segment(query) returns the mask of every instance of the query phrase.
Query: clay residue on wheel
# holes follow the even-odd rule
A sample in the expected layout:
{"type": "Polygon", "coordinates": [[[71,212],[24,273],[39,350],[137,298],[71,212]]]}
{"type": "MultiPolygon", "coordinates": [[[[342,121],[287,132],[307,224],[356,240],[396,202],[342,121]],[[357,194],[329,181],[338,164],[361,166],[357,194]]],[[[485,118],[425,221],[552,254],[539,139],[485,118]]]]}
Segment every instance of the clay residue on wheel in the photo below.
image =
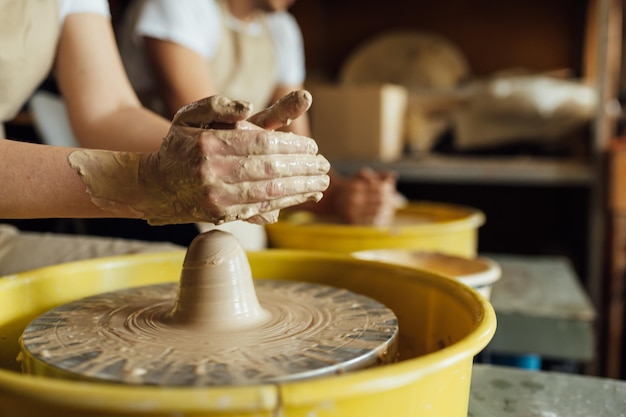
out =
{"type": "Polygon", "coordinates": [[[253,283],[244,251],[234,237],[226,232],[214,230],[197,237],[188,250],[178,286],[173,283],[147,286],[98,295],[61,306],[37,318],[25,331],[22,339],[26,372],[32,369],[33,360],[77,377],[125,383],[176,386],[201,385],[239,385],[307,378],[343,372],[395,361],[397,356],[398,326],[394,313],[377,301],[342,289],[303,282],[262,280],[253,283]]]}

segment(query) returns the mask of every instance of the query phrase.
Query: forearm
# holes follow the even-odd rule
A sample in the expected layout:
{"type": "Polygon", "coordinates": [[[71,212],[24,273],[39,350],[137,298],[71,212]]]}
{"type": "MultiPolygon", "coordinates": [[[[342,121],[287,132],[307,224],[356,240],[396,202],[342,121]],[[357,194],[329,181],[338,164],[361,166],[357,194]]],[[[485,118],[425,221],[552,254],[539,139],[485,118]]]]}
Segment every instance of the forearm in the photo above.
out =
{"type": "Polygon", "coordinates": [[[169,121],[142,107],[137,106],[119,109],[90,122],[87,126],[75,130],[77,138],[81,146],[89,148],[143,152],[154,152],[158,150],[169,129],[169,121]]]}
{"type": "Polygon", "coordinates": [[[116,47],[113,33],[108,19],[102,16],[78,13],[67,17],[63,26],[59,42],[55,70],[55,75],[66,105],[74,134],[82,147],[102,149],[155,152],[169,129],[168,121],[142,107],[127,78],[116,47]]]}
{"type": "Polygon", "coordinates": [[[148,37],[143,37],[145,50],[153,76],[158,86],[158,91],[170,114],[174,115],[182,106],[195,101],[218,93],[213,83],[210,67],[201,55],[177,43],[148,37]]]}
{"type": "MultiPolygon", "coordinates": [[[[3,198],[0,198],[0,218],[9,218],[18,219],[31,218],[114,217],[93,204],[77,171],[70,166],[67,156],[76,149],[45,146],[0,139],[0,183],[2,187],[3,198]]],[[[125,217],[137,217],[129,211],[119,215],[125,217]]]]}

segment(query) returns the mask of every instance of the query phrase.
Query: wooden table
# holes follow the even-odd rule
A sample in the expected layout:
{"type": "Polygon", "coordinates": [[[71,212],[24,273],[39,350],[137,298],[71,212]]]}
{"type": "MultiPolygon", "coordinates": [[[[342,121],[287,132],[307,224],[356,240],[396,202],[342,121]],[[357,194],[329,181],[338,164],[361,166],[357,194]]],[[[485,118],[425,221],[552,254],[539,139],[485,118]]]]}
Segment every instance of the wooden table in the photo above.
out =
{"type": "Polygon", "coordinates": [[[626,381],[543,371],[528,371],[514,368],[475,364],[473,368],[468,417],[626,417],[626,381]]]}
{"type": "Polygon", "coordinates": [[[497,316],[498,323],[495,335],[487,348],[490,352],[509,354],[534,354],[549,358],[586,362],[592,360],[595,354],[595,340],[593,326],[596,313],[589,298],[582,287],[568,258],[556,256],[528,256],[483,254],[499,263],[502,269],[502,277],[493,287],[491,301],[497,316]]]}

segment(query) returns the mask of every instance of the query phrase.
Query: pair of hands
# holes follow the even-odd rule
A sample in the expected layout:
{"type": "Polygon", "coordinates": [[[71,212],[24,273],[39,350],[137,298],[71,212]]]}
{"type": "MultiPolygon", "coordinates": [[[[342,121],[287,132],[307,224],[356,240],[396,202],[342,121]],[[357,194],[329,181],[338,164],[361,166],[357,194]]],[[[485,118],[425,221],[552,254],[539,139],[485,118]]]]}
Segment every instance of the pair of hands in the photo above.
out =
{"type": "MultiPolygon", "coordinates": [[[[128,211],[152,224],[193,223],[221,223],[240,220],[261,224],[276,222],[280,209],[308,202],[318,202],[330,184],[330,164],[318,151],[317,143],[310,138],[276,130],[307,111],[313,99],[307,91],[296,91],[286,96],[269,108],[253,116],[250,104],[218,96],[209,97],[182,107],[174,117],[169,131],[157,153],[143,154],[89,150],[74,151],[69,157],[70,164],[79,172],[93,202],[102,209],[125,217],[128,211]]],[[[335,175],[329,203],[321,205],[347,223],[368,224],[386,224],[395,210],[395,177],[390,174],[364,170],[348,180],[335,175]]]]}
{"type": "Polygon", "coordinates": [[[180,222],[209,222],[215,224],[237,220],[245,220],[252,223],[265,224],[277,221],[279,210],[311,200],[317,202],[329,185],[329,162],[319,154],[317,144],[311,138],[274,130],[286,125],[307,111],[311,104],[311,95],[305,91],[296,91],[286,96],[264,111],[251,116],[251,106],[246,102],[236,101],[220,96],[212,96],[184,106],[174,116],[170,130],[158,152],[147,156],[141,166],[143,181],[147,185],[156,181],[160,183],[159,192],[151,200],[156,212],[147,218],[151,224],[169,223],[173,218],[180,222]],[[168,207],[175,208],[175,212],[167,211],[168,207]],[[159,202],[159,195],[165,198],[159,202]]]}
{"type": "Polygon", "coordinates": [[[247,102],[236,101],[220,96],[212,96],[184,106],[174,117],[171,126],[158,151],[154,153],[117,152],[83,149],[72,152],[68,157],[70,165],[77,170],[86,186],[92,202],[102,210],[114,216],[142,218],[155,225],[164,224],[204,222],[218,224],[235,220],[243,220],[262,224],[276,221],[280,209],[310,200],[319,201],[329,184],[330,163],[318,151],[317,143],[310,138],[284,132],[271,130],[286,124],[306,111],[311,103],[311,95],[304,90],[288,95],[265,111],[251,116],[252,108],[247,102]]]}

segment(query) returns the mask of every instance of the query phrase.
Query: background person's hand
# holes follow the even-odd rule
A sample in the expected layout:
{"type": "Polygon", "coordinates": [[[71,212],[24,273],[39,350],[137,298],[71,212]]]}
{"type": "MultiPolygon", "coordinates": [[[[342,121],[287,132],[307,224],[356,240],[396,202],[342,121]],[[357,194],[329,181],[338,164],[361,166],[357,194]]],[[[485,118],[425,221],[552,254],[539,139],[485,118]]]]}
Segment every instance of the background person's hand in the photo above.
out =
{"type": "Polygon", "coordinates": [[[396,209],[402,204],[402,197],[396,192],[396,174],[384,171],[378,172],[368,168],[363,168],[353,176],[340,179],[335,195],[334,208],[343,221],[350,224],[383,226],[389,224],[393,221],[396,209]]]}

